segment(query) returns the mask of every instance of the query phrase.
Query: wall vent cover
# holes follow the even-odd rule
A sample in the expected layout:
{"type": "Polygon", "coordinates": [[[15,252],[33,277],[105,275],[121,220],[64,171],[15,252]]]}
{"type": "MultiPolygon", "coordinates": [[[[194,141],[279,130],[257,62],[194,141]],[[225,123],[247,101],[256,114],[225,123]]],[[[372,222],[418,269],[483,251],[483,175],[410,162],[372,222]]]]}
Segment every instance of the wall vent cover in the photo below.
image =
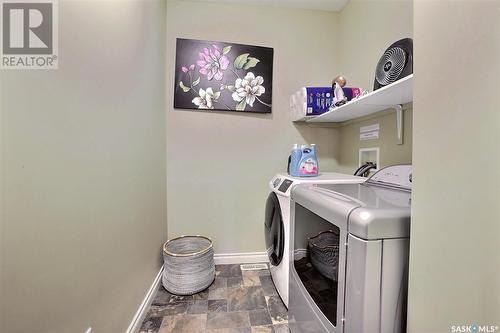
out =
{"type": "Polygon", "coordinates": [[[268,268],[267,264],[263,263],[261,264],[244,264],[240,265],[240,269],[243,271],[258,270],[263,270],[268,269],[268,268]]]}

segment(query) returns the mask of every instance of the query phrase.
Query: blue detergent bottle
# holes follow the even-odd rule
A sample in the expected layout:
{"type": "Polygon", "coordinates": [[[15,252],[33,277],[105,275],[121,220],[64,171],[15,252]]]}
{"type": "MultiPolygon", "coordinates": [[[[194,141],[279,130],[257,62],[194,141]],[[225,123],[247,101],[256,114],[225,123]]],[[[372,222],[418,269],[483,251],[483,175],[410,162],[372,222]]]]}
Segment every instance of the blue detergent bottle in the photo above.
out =
{"type": "Polygon", "coordinates": [[[298,177],[299,175],[298,171],[298,167],[300,160],[302,156],[302,149],[298,148],[298,144],[294,144],[291,154],[289,158],[288,171],[289,175],[290,175],[294,177],[298,177]]]}
{"type": "Polygon", "coordinates": [[[298,177],[313,177],[319,175],[319,167],[317,158],[316,153],[316,145],[312,143],[310,147],[304,146],[301,150],[301,156],[300,160],[298,164],[298,177]]]}

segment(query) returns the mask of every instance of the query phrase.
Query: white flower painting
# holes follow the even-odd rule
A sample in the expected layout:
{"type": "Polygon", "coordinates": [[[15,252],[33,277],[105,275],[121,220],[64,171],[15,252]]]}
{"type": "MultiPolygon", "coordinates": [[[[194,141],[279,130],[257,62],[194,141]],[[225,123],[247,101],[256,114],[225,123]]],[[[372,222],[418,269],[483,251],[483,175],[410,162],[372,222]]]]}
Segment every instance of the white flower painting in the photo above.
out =
{"type": "Polygon", "coordinates": [[[271,112],[272,104],[272,69],[273,49],[269,48],[235,44],[181,39],[177,39],[177,54],[176,65],[179,70],[176,73],[176,90],[174,96],[174,108],[194,108],[202,110],[237,111],[266,113],[271,112]]]}
{"type": "Polygon", "coordinates": [[[251,107],[252,107],[256,99],[261,103],[265,104],[258,97],[265,93],[265,89],[262,85],[265,80],[260,76],[255,77],[255,76],[252,72],[248,72],[246,76],[242,79],[238,78],[235,83],[235,90],[232,95],[233,100],[239,103],[243,102],[251,107]]]}
{"type": "Polygon", "coordinates": [[[192,101],[192,103],[196,105],[199,109],[213,109],[214,107],[214,103],[216,103],[221,93],[219,92],[214,93],[211,87],[209,87],[206,91],[201,88],[199,90],[199,96],[195,97],[192,101]]]}

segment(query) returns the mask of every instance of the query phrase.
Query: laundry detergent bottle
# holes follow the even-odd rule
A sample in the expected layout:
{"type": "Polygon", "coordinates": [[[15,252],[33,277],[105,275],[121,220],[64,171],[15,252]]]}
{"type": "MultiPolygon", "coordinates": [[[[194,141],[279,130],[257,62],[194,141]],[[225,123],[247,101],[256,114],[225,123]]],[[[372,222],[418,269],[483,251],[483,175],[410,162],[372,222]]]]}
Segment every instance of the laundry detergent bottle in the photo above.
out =
{"type": "Polygon", "coordinates": [[[307,146],[302,149],[302,155],[299,162],[298,167],[298,177],[311,177],[318,176],[319,172],[319,167],[317,158],[316,153],[316,145],[311,143],[311,147],[307,147],[307,146]]]}
{"type": "Polygon", "coordinates": [[[296,177],[298,177],[298,167],[300,160],[302,156],[302,149],[298,147],[298,144],[294,144],[291,154],[289,157],[288,166],[288,171],[289,175],[296,177]]]}

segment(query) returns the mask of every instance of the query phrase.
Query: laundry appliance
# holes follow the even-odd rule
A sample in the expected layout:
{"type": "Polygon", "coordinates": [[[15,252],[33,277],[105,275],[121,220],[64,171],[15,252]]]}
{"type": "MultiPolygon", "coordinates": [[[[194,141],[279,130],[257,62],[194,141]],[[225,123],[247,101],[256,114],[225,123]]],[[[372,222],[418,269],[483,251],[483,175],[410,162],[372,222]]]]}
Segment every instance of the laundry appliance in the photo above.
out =
{"type": "Polygon", "coordinates": [[[411,165],[398,165],[383,168],[374,174],[364,184],[300,185],[293,188],[291,196],[291,219],[289,313],[289,326],[292,333],[350,332],[406,332],[407,281],[408,267],[412,170],[411,165]]]}
{"type": "Polygon", "coordinates": [[[273,281],[280,296],[286,306],[288,307],[289,265],[289,256],[290,216],[290,194],[293,188],[299,184],[355,184],[365,182],[366,178],[338,173],[321,173],[318,177],[302,178],[292,177],[287,174],[276,174],[269,183],[269,186],[271,191],[267,199],[265,215],[265,233],[266,247],[270,263],[270,270],[273,281]]]}

